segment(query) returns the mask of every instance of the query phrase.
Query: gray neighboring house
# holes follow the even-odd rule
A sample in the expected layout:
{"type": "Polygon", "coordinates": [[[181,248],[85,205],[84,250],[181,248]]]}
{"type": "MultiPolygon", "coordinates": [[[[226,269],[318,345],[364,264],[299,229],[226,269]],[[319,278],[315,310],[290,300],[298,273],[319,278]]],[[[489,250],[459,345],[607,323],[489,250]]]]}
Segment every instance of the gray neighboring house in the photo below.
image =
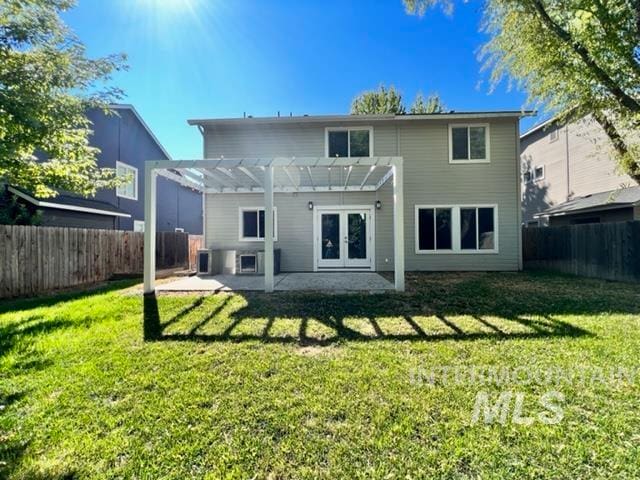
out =
{"type": "MultiPolygon", "coordinates": [[[[8,190],[32,206],[43,211],[43,225],[83,228],[93,228],[144,231],[144,166],[146,160],[171,160],[170,156],[136,110],[132,105],[118,104],[110,106],[114,113],[108,115],[97,108],[86,113],[93,124],[93,133],[90,138],[90,144],[102,150],[98,157],[98,167],[117,169],[119,174],[132,174],[131,182],[116,189],[99,190],[94,198],[84,198],[63,193],[54,198],[40,199],[26,191],[9,186],[8,190]]],[[[174,181],[163,177],[158,179],[158,195],[156,231],[173,231],[180,230],[193,234],[202,234],[202,193],[174,181]]]]}
{"type": "Polygon", "coordinates": [[[526,226],[574,224],[640,220],[640,187],[628,176],[619,172],[614,161],[610,156],[609,140],[599,125],[589,116],[577,121],[561,124],[552,119],[532,128],[521,136],[522,184],[522,212],[523,222],[526,226]]]}
{"type": "MultiPolygon", "coordinates": [[[[335,271],[394,271],[394,257],[394,181],[385,159],[403,162],[403,215],[404,257],[407,270],[493,270],[516,271],[521,267],[519,120],[524,114],[519,111],[499,112],[455,112],[426,115],[348,115],[189,120],[203,134],[205,187],[205,245],[212,250],[241,252],[264,248],[264,168],[255,165],[281,165],[274,169],[274,248],[278,250],[280,269],[286,272],[335,271]]],[[[197,160],[188,164],[197,168],[197,160]]]]}

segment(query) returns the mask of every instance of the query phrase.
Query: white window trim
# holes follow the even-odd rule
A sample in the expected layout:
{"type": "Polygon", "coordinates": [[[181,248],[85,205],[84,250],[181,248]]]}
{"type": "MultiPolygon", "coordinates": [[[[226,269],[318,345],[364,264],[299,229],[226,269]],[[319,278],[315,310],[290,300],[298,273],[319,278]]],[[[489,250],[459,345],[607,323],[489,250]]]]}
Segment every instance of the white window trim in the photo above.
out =
{"type": "Polygon", "coordinates": [[[545,176],[545,166],[543,165],[539,165],[535,167],[534,167],[532,171],[532,177],[531,175],[532,180],[530,181],[535,182],[542,180],[544,180],[545,176]],[[540,177],[536,177],[535,174],[536,169],[539,169],[537,168],[542,168],[542,174],[540,177]]]}
{"type": "Polygon", "coordinates": [[[556,129],[551,130],[549,134],[549,143],[552,143],[558,140],[559,138],[559,129],[555,128],[556,129]],[[555,137],[554,135],[555,132],[555,137]]]}
{"type": "MultiPolygon", "coordinates": [[[[449,164],[467,164],[490,163],[491,159],[490,150],[490,123],[465,123],[463,124],[460,123],[456,124],[448,124],[448,131],[449,155],[449,164]],[[473,127],[485,127],[485,158],[481,159],[453,160],[453,152],[452,129],[455,128],[471,128],[473,127]]],[[[470,139],[470,134],[468,134],[467,139],[468,155],[471,156],[470,139]]]]}
{"type": "MultiPolygon", "coordinates": [[[[243,213],[246,211],[263,211],[266,209],[263,207],[239,207],[238,212],[238,235],[239,241],[244,242],[264,242],[264,238],[244,237],[243,234],[243,213]]],[[[273,240],[274,242],[278,240],[278,220],[277,207],[273,206],[274,216],[274,231],[273,240]]],[[[266,223],[266,217],[265,220],[266,223]]]]}
{"type": "Polygon", "coordinates": [[[145,222],[141,220],[134,220],[133,223],[133,230],[137,232],[144,233],[145,229],[145,222]],[[140,225],[141,224],[142,226],[142,230],[136,230],[136,225],[140,225]]]}
{"type": "MultiPolygon", "coordinates": [[[[349,132],[353,131],[368,130],[369,132],[369,157],[374,157],[374,132],[372,126],[360,126],[358,127],[325,127],[325,157],[329,158],[329,132],[345,131],[349,132]]],[[[350,145],[350,133],[348,133],[348,140],[347,144],[348,150],[348,154],[347,158],[351,158],[350,145]]]]}
{"type": "MultiPolygon", "coordinates": [[[[499,217],[497,204],[485,204],[439,205],[415,205],[414,211],[415,253],[419,255],[442,255],[459,254],[466,255],[470,254],[474,255],[495,254],[499,254],[499,232],[498,221],[499,217]],[[481,249],[470,250],[461,248],[460,225],[460,210],[466,208],[475,208],[477,214],[477,209],[482,208],[493,208],[494,214],[494,249],[481,249]],[[448,250],[421,250],[419,247],[419,209],[443,209],[451,209],[452,213],[452,218],[451,222],[452,228],[452,249],[448,250]]],[[[476,237],[479,241],[478,228],[479,230],[479,223],[476,218],[476,237]]]]}
{"type": "Polygon", "coordinates": [[[133,200],[138,200],[138,169],[133,166],[120,161],[116,161],[116,173],[118,167],[122,167],[126,169],[133,170],[134,177],[133,182],[134,180],[134,192],[135,192],[133,197],[125,195],[118,193],[118,189],[116,186],[116,193],[117,197],[133,200]]]}

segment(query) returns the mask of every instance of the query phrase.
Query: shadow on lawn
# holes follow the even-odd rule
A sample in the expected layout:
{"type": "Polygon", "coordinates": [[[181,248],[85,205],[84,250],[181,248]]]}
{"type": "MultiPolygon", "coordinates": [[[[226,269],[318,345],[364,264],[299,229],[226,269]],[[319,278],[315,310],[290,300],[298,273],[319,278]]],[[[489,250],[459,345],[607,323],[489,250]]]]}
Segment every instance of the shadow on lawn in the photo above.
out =
{"type": "Polygon", "coordinates": [[[433,282],[419,285],[406,294],[355,295],[335,295],[310,293],[243,294],[246,304],[222,316],[218,315],[233,296],[228,296],[219,306],[209,309],[203,305],[205,297],[199,297],[181,311],[167,319],[162,316],[162,301],[152,295],[144,297],[144,338],[148,341],[181,341],[226,342],[259,341],[266,343],[285,343],[323,346],[342,341],[366,342],[384,340],[423,341],[499,339],[503,340],[590,336],[593,334],[574,323],[559,319],[559,315],[593,315],[605,312],[612,313],[616,311],[640,313],[640,306],[634,306],[633,297],[622,300],[612,298],[601,300],[597,298],[598,284],[585,289],[582,282],[554,277],[548,286],[546,277],[527,277],[531,288],[515,276],[502,276],[499,285],[487,280],[496,276],[471,277],[466,280],[444,284],[433,282]],[[277,335],[271,332],[276,319],[295,319],[298,334],[277,335]],[[309,324],[312,320],[331,330],[329,335],[315,336],[309,334],[309,324]],[[196,322],[191,328],[166,330],[188,315],[196,322]],[[257,320],[266,322],[260,331],[249,333],[242,332],[241,325],[249,325],[257,320]],[[349,325],[352,318],[362,319],[369,327],[366,334],[349,325]],[[424,316],[440,323],[439,328],[431,329],[423,324],[424,316]],[[210,322],[217,325],[219,333],[202,332],[210,322]],[[387,329],[389,317],[395,319],[395,328],[401,323],[405,328],[387,329]],[[456,316],[466,316],[464,325],[457,320],[456,316]],[[554,285],[552,281],[560,281],[565,290],[554,285]],[[469,321],[475,326],[469,328],[469,321]]]}

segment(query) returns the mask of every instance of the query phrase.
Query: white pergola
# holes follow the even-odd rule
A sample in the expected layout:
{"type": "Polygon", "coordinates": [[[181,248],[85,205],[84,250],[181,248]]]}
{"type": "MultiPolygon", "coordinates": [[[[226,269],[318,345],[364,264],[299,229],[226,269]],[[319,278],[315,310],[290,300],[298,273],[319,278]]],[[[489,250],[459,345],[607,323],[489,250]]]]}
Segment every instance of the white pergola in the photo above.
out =
{"type": "Polygon", "coordinates": [[[403,292],[405,287],[404,244],[403,157],[392,156],[387,157],[292,157],[185,160],[168,160],[146,161],[145,173],[144,293],[149,294],[155,292],[156,208],[156,178],[160,175],[203,193],[262,193],[264,197],[265,221],[264,249],[265,253],[265,292],[274,291],[274,255],[273,234],[274,230],[273,213],[275,193],[311,192],[355,192],[376,191],[388,181],[393,180],[394,246],[395,289],[403,292]]]}

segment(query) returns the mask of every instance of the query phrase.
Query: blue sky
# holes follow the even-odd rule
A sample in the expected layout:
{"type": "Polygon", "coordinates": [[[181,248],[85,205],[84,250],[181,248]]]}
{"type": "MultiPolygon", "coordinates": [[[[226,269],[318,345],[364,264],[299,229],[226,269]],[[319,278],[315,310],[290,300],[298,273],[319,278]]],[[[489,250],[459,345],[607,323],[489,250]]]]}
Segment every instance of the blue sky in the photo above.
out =
{"type": "MultiPolygon", "coordinates": [[[[429,12],[423,19],[405,14],[401,0],[371,1],[317,0],[79,0],[78,6],[64,15],[64,19],[86,45],[90,57],[122,52],[128,55],[129,70],[116,75],[113,83],[125,90],[124,103],[133,103],[173,158],[202,158],[202,141],[197,129],[186,124],[187,118],[238,117],[245,113],[257,116],[284,114],[314,114],[347,113],[353,96],[382,83],[396,85],[409,104],[418,91],[439,93],[450,110],[519,109],[525,103],[525,95],[501,85],[490,94],[487,73],[481,72],[476,53],[486,37],[479,32],[481,2],[458,3],[454,16],[448,17],[438,10],[429,12]]],[[[533,119],[523,121],[523,128],[531,126],[533,119]]]]}

